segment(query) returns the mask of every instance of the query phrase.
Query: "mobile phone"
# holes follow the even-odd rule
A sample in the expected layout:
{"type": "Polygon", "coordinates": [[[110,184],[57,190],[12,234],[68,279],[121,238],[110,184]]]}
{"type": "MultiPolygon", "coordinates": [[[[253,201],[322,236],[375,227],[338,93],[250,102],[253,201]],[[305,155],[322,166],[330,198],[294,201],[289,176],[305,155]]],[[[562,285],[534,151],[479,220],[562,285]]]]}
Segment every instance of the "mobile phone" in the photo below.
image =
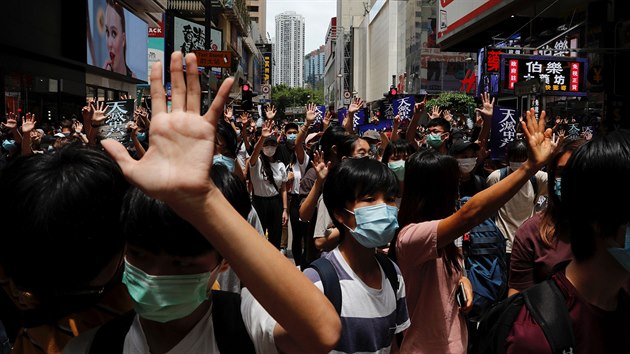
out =
{"type": "Polygon", "coordinates": [[[467,299],[466,294],[464,288],[463,282],[460,282],[459,285],[458,289],[456,292],[456,300],[460,308],[461,307],[465,307],[467,302],[467,299]]]}

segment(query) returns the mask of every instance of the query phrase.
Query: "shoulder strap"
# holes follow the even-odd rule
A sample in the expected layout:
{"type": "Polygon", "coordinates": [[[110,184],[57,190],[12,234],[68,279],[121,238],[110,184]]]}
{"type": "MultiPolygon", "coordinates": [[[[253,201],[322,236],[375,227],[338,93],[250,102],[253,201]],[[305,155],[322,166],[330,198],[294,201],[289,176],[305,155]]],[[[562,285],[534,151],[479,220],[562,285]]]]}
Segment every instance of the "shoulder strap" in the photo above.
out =
{"type": "Polygon", "coordinates": [[[238,354],[245,353],[255,353],[255,347],[247,331],[241,315],[240,302],[241,304],[240,294],[226,291],[212,290],[212,317],[214,332],[219,352],[223,354],[230,353],[238,354]]]}
{"type": "Polygon", "coordinates": [[[132,310],[103,324],[99,329],[94,332],[94,336],[89,351],[90,354],[102,354],[123,353],[125,338],[134,320],[136,313],[132,310]]]}
{"type": "Polygon", "coordinates": [[[571,320],[566,305],[566,300],[553,279],[549,279],[531,288],[523,293],[526,306],[543,331],[553,354],[575,353],[575,341],[572,329],[571,320]]]}
{"type": "Polygon", "coordinates": [[[388,257],[381,253],[377,252],[375,255],[376,259],[383,269],[385,274],[389,281],[394,291],[396,296],[400,285],[398,280],[398,276],[394,266],[392,262],[388,257]]]}
{"type": "Polygon", "coordinates": [[[338,276],[331,262],[327,259],[322,257],[317,259],[310,264],[310,266],[317,271],[322,282],[324,293],[334,306],[339,315],[341,312],[342,301],[341,290],[338,276]]]}
{"type": "MultiPolygon", "coordinates": [[[[532,185],[534,192],[535,196],[539,195],[538,194],[538,186],[536,176],[536,174],[532,175],[529,180],[532,185]]],[[[507,167],[504,167],[500,169],[500,180],[506,177],[507,175],[507,167]]],[[[536,203],[537,199],[536,197],[534,202],[536,203]]]]}
{"type": "MultiPolygon", "coordinates": [[[[398,275],[395,268],[392,260],[388,257],[382,253],[376,252],[374,256],[383,269],[384,272],[389,281],[394,292],[394,298],[397,304],[397,293],[400,286],[398,279],[398,275]]],[[[404,336],[403,332],[398,332],[396,336],[397,343],[399,347],[401,346],[404,336]]]]}

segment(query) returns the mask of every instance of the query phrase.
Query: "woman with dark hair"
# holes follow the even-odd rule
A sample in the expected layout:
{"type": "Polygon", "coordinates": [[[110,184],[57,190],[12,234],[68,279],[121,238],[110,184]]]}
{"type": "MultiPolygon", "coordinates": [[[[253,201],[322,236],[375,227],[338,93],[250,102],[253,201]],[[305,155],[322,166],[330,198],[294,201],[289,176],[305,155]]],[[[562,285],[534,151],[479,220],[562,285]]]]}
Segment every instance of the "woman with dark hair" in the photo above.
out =
{"type": "Polygon", "coordinates": [[[245,182],[245,177],[244,173],[236,159],[238,146],[237,145],[237,134],[232,126],[224,120],[220,120],[217,125],[217,139],[215,143],[215,154],[213,157],[213,164],[220,164],[226,166],[230,172],[234,173],[245,182]]]}
{"type": "Polygon", "coordinates": [[[556,224],[560,211],[561,185],[562,171],[574,151],[587,141],[582,138],[568,138],[558,146],[557,152],[547,165],[548,181],[548,190],[553,192],[548,195],[546,208],[540,213],[535,214],[517,229],[515,236],[510,263],[509,288],[508,296],[526,289],[535,284],[542,282],[552,275],[557,264],[564,263],[571,259],[571,250],[567,235],[559,235],[556,229],[556,224]]]}
{"type": "Polygon", "coordinates": [[[261,223],[268,236],[269,240],[279,251],[281,246],[281,239],[282,227],[288,220],[287,206],[288,207],[286,183],[288,181],[288,177],[285,165],[274,157],[278,143],[276,137],[271,134],[273,125],[273,120],[267,120],[263,125],[260,137],[255,145],[254,150],[249,161],[249,172],[252,188],[252,202],[260,218],[261,223]]]}
{"type": "Polygon", "coordinates": [[[470,310],[472,306],[472,289],[462,270],[462,256],[455,245],[454,240],[495,213],[537,171],[549,160],[555,147],[551,137],[551,129],[545,131],[543,118],[537,123],[533,109],[527,114],[527,123],[522,122],[522,126],[529,143],[530,157],[521,167],[495,185],[477,193],[457,211],[459,178],[460,171],[456,159],[435,149],[421,150],[410,156],[406,163],[405,180],[415,182],[406,184],[403,193],[399,216],[400,230],[390,253],[397,261],[404,277],[407,281],[406,291],[411,323],[402,343],[401,352],[410,353],[465,353],[468,339],[466,322],[462,313],[470,310]],[[460,309],[456,301],[456,293],[463,285],[467,300],[460,309]]]}
{"type": "Polygon", "coordinates": [[[102,68],[131,77],[136,77],[126,63],[126,24],[124,10],[123,6],[115,0],[107,0],[107,5],[104,18],[105,32],[109,57],[102,68]]]}

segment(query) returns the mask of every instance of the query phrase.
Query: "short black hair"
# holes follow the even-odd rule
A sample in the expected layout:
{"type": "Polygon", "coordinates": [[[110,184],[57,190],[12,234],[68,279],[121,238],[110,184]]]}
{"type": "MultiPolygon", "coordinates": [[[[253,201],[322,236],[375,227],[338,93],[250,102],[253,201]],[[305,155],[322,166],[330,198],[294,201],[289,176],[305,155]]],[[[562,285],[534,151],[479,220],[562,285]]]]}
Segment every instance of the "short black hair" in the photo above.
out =
{"type": "Polygon", "coordinates": [[[2,198],[0,213],[5,220],[19,226],[18,233],[3,232],[0,236],[0,261],[7,273],[19,288],[32,292],[41,299],[55,297],[57,293],[72,289],[77,290],[87,286],[109,264],[123,251],[124,243],[119,216],[123,198],[129,186],[119,166],[101,149],[72,144],[51,153],[21,156],[5,167],[0,173],[0,194],[2,198]]]}
{"type": "Polygon", "coordinates": [[[288,122],[284,127],[284,131],[285,133],[290,129],[292,128],[297,130],[299,131],[299,125],[293,122],[288,122]]]}

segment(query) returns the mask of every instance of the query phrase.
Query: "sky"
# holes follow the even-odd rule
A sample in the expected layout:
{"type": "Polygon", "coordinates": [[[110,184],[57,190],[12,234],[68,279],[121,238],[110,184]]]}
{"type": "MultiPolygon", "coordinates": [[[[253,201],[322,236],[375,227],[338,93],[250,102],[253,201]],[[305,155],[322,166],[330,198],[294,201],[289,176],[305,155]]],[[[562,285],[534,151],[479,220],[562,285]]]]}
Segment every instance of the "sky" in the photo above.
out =
{"type": "Polygon", "coordinates": [[[298,14],[303,16],[305,20],[305,55],[325,44],[325,35],[330,23],[330,19],[336,16],[336,0],[267,0],[267,31],[273,40],[275,37],[275,16],[286,11],[294,11],[298,14]]]}

